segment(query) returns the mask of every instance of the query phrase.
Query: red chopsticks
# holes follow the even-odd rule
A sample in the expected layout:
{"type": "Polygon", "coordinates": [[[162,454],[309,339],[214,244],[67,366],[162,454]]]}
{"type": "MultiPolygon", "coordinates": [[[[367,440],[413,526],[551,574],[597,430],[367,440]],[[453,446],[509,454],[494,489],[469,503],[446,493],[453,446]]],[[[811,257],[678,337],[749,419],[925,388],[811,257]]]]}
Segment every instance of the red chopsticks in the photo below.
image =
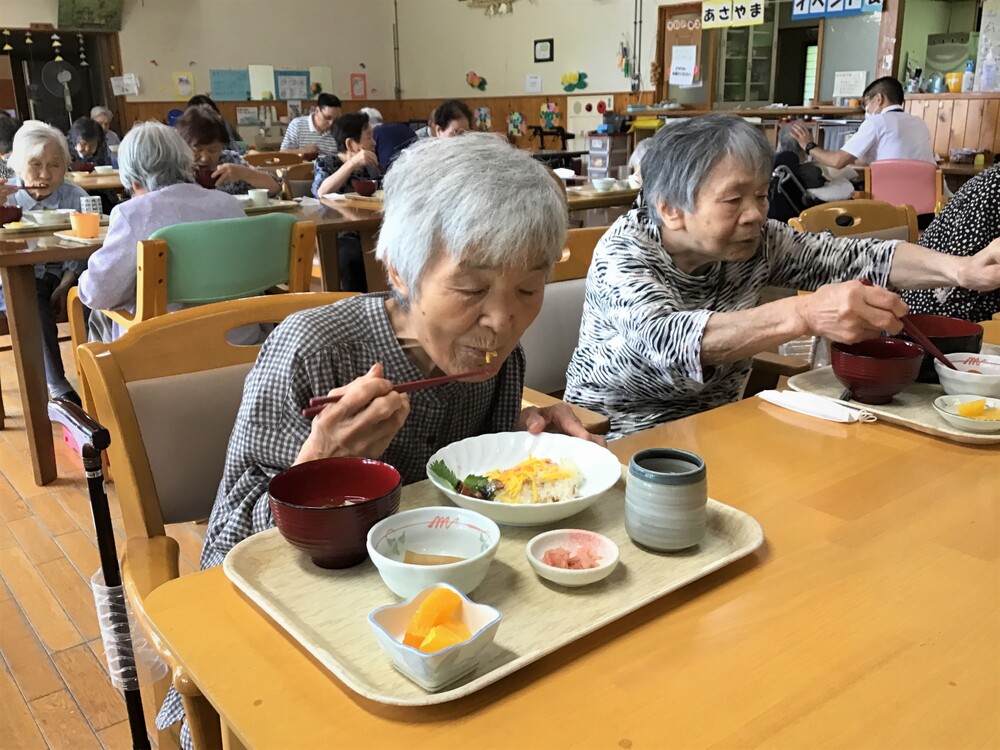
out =
{"type": "MultiPolygon", "coordinates": [[[[479,369],[461,373],[408,382],[394,385],[393,390],[400,393],[406,393],[432,387],[467,378],[483,375],[494,375],[496,371],[488,369],[479,369]]],[[[342,394],[333,396],[315,397],[310,399],[308,408],[303,409],[302,413],[304,417],[311,418],[320,413],[326,405],[336,403],[342,398],[342,394]]]]}
{"type": "MultiPolygon", "coordinates": [[[[900,320],[907,334],[926,351],[947,367],[953,370],[958,370],[955,366],[922,331],[912,320],[908,315],[904,315],[900,320]]],[[[867,286],[873,286],[873,284],[868,278],[862,278],[861,283],[867,286]]]]}

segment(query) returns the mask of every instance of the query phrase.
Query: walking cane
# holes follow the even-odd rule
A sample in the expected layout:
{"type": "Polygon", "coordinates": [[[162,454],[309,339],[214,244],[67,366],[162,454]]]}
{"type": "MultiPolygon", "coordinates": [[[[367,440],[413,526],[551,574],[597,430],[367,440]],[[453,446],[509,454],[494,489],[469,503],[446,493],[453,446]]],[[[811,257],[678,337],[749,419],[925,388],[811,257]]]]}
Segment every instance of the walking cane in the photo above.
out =
{"type": "Polygon", "coordinates": [[[87,481],[104,581],[107,588],[108,611],[99,613],[109,671],[113,683],[120,684],[124,696],[134,750],[150,750],[150,744],[146,729],[128,616],[108,502],[104,486],[102,453],[110,444],[110,433],[79,407],[65,399],[51,399],[48,405],[48,414],[51,421],[60,424],[71,433],[80,452],[87,481]],[[116,657],[116,663],[112,666],[112,656],[116,657]],[[110,627],[110,636],[105,630],[110,627]]]}

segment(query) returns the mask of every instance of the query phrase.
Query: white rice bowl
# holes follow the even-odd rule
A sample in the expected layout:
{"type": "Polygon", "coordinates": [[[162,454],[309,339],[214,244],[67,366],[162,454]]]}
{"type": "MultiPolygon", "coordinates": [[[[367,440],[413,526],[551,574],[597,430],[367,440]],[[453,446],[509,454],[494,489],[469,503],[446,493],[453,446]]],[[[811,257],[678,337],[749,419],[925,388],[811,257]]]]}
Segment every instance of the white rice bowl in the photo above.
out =
{"type": "MultiPolygon", "coordinates": [[[[565,435],[546,433],[534,435],[524,431],[477,436],[453,443],[436,452],[428,462],[427,474],[432,483],[456,505],[481,513],[499,524],[515,526],[535,526],[561,521],[587,509],[620,480],[622,468],[617,458],[608,450],[594,443],[565,435]],[[441,459],[461,480],[470,474],[485,475],[489,472],[508,469],[530,458],[549,458],[558,463],[567,462],[579,471],[580,477],[556,481],[546,485],[546,492],[558,497],[558,501],[534,502],[511,502],[489,501],[462,495],[449,486],[445,480],[430,470],[430,465],[441,459]]],[[[527,497],[524,492],[532,492],[531,488],[522,488],[522,500],[527,497]]]]}

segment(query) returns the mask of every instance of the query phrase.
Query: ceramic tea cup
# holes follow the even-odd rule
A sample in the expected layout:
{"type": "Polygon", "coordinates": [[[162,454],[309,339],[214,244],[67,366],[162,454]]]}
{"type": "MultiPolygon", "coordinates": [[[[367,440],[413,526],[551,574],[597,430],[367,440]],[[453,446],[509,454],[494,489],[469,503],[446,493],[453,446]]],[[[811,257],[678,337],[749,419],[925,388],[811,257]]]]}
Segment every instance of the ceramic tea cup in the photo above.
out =
{"type": "Polygon", "coordinates": [[[630,462],[626,491],[625,528],[631,539],[641,545],[658,551],[672,551],[685,549],[698,544],[705,536],[707,517],[707,471],[702,457],[688,451],[664,448],[643,450],[634,454],[630,462]]]}

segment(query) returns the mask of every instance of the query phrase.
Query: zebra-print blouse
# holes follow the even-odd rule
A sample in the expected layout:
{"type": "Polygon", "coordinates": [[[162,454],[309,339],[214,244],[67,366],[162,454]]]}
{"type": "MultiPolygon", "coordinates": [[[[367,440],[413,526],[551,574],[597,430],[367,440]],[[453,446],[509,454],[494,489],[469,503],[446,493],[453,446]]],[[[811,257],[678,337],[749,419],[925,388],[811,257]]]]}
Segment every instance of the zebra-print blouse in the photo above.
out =
{"type": "Polygon", "coordinates": [[[597,245],[588,276],[578,344],[567,372],[566,400],[610,417],[612,439],[737,400],[749,373],[750,359],[704,368],[701,362],[701,340],[711,313],[744,310],[759,305],[763,288],[770,285],[811,291],[824,284],[864,277],[885,286],[897,241],[853,240],[799,233],[778,222],[768,221],[761,232],[761,247],[750,261],[713,263],[703,274],[694,277],[679,270],[661,243],[659,230],[642,207],[635,207],[617,220],[597,245]]]}

